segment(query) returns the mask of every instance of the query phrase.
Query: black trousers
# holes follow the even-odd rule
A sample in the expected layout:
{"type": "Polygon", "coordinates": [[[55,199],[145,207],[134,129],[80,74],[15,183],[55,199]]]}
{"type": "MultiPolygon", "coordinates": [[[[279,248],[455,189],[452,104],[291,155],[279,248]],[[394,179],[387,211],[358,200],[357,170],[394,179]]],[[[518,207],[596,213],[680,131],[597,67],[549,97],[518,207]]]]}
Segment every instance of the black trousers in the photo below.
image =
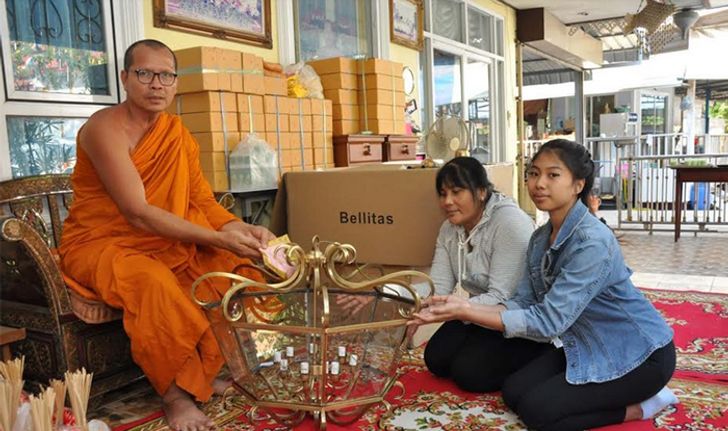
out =
{"type": "Polygon", "coordinates": [[[566,362],[563,350],[555,349],[552,345],[523,339],[505,339],[501,333],[470,324],[466,325],[458,321],[451,321],[444,324],[431,339],[425,350],[425,361],[429,369],[438,376],[452,378],[460,388],[470,391],[487,392],[501,390],[505,402],[530,429],[546,431],[552,430],[559,431],[582,430],[623,422],[627,406],[638,403],[654,395],[668,383],[675,369],[675,350],[673,342],[656,351],[641,365],[620,378],[608,382],[577,385],[568,384],[565,377],[566,362]]]}

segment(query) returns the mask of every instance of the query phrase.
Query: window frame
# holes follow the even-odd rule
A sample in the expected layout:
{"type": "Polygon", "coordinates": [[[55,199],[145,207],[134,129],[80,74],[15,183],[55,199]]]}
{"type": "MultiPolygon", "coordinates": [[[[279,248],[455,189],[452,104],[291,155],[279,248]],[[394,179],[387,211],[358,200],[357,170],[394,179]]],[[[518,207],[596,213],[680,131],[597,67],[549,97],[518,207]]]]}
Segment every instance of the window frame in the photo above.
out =
{"type": "Polygon", "coordinates": [[[109,80],[109,95],[73,94],[16,90],[12,82],[13,74],[13,67],[10,52],[9,28],[7,20],[7,0],[0,0],[0,32],[3,36],[0,41],[1,45],[3,72],[3,84],[7,101],[27,101],[85,103],[104,104],[117,104],[119,99],[119,86],[116,77],[117,64],[116,64],[114,39],[113,12],[111,0],[99,0],[103,8],[104,37],[106,41],[108,58],[106,69],[109,80]]]}
{"type": "MultiPolygon", "coordinates": [[[[0,181],[8,180],[12,178],[7,120],[7,116],[74,118],[87,118],[99,110],[114,104],[118,104],[125,99],[125,93],[120,82],[119,72],[123,64],[124,49],[132,43],[144,37],[144,16],[141,2],[121,0],[102,0],[110,5],[104,19],[113,21],[113,32],[107,42],[107,46],[109,57],[109,64],[114,64],[114,69],[110,74],[110,85],[116,89],[116,99],[110,102],[100,103],[94,100],[87,102],[58,102],[57,99],[49,98],[26,100],[13,100],[8,98],[5,91],[0,91],[0,181]]],[[[6,25],[4,30],[0,29],[1,39],[7,39],[9,34],[6,25]]],[[[6,76],[4,72],[0,84],[3,90],[6,86],[6,76]]],[[[3,15],[1,19],[5,18],[5,0],[0,0],[3,15]]]]}
{"type": "MultiPolygon", "coordinates": [[[[477,4],[472,0],[461,0],[462,4],[461,11],[461,22],[467,23],[462,27],[465,43],[449,39],[432,32],[432,3],[437,0],[425,0],[425,46],[420,57],[424,78],[424,87],[421,92],[422,117],[423,130],[426,134],[436,115],[434,103],[434,65],[433,61],[435,49],[448,53],[461,56],[461,65],[466,65],[469,58],[488,62],[490,98],[490,121],[492,146],[491,150],[491,162],[502,162],[506,153],[506,128],[504,112],[505,102],[505,89],[502,84],[505,80],[505,57],[496,53],[505,53],[504,35],[497,35],[499,30],[505,31],[504,17],[477,4]],[[484,51],[467,44],[469,40],[468,15],[470,7],[493,18],[490,34],[493,41],[493,52],[484,51]]],[[[465,92],[466,85],[464,67],[461,66],[461,96],[464,114],[468,103],[465,92]]]]}

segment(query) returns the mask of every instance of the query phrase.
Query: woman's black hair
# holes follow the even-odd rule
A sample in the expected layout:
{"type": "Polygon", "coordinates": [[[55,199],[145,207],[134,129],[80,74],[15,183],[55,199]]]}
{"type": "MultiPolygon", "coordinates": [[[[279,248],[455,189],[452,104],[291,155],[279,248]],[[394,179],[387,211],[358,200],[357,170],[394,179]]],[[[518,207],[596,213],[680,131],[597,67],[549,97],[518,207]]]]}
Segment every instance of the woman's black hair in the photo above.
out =
{"type": "Polygon", "coordinates": [[[477,199],[477,194],[479,190],[486,190],[488,199],[495,190],[494,185],[488,179],[487,174],[482,164],[477,159],[470,157],[457,157],[452,159],[440,168],[436,177],[436,190],[439,195],[443,187],[447,187],[451,188],[455,187],[467,189],[472,193],[474,199],[477,199]]]}
{"type": "Polygon", "coordinates": [[[556,139],[547,142],[541,146],[532,159],[534,162],[543,152],[551,152],[557,156],[568,168],[575,180],[579,180],[583,179],[585,182],[583,189],[578,195],[579,199],[586,205],[594,183],[595,171],[595,165],[588,150],[584,146],[580,145],[575,142],[564,139],[556,139]]]}

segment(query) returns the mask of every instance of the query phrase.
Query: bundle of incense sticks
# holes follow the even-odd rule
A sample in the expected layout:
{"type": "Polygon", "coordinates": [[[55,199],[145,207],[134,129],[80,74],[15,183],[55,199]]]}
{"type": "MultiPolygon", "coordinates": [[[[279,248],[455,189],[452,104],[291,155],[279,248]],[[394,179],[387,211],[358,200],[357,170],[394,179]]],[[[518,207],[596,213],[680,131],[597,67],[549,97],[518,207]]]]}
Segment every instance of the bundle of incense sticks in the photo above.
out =
{"type": "Polygon", "coordinates": [[[93,373],[89,374],[83,368],[72,373],[68,372],[65,373],[65,379],[67,390],[71,404],[72,410],[76,419],[76,424],[80,427],[82,431],[88,431],[88,423],[86,413],[90,392],[93,373]]]}
{"type": "Polygon", "coordinates": [[[54,422],[54,426],[57,428],[63,424],[63,414],[65,402],[66,392],[66,387],[65,382],[53,378],[50,382],[50,386],[54,389],[55,393],[55,399],[54,422]]]}
{"type": "Polygon", "coordinates": [[[24,357],[13,360],[4,362],[0,362],[0,423],[5,431],[11,431],[15,422],[21,394],[24,382],[22,377],[24,366],[24,357]]]}
{"type": "Polygon", "coordinates": [[[30,396],[30,411],[34,431],[53,431],[52,417],[55,403],[55,391],[50,386],[37,397],[33,395],[30,396]]]}

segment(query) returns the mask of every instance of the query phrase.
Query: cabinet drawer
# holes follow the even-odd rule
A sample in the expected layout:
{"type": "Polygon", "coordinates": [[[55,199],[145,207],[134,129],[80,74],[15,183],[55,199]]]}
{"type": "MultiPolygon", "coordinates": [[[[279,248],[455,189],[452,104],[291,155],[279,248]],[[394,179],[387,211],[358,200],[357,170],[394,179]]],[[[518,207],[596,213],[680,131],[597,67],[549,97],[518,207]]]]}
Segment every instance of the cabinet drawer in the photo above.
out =
{"type": "Polygon", "coordinates": [[[349,163],[375,162],[382,162],[382,143],[348,143],[349,163]]]}
{"type": "Polygon", "coordinates": [[[384,160],[387,161],[412,160],[416,159],[416,143],[409,143],[399,142],[397,143],[389,142],[385,143],[385,147],[384,160]]]}

